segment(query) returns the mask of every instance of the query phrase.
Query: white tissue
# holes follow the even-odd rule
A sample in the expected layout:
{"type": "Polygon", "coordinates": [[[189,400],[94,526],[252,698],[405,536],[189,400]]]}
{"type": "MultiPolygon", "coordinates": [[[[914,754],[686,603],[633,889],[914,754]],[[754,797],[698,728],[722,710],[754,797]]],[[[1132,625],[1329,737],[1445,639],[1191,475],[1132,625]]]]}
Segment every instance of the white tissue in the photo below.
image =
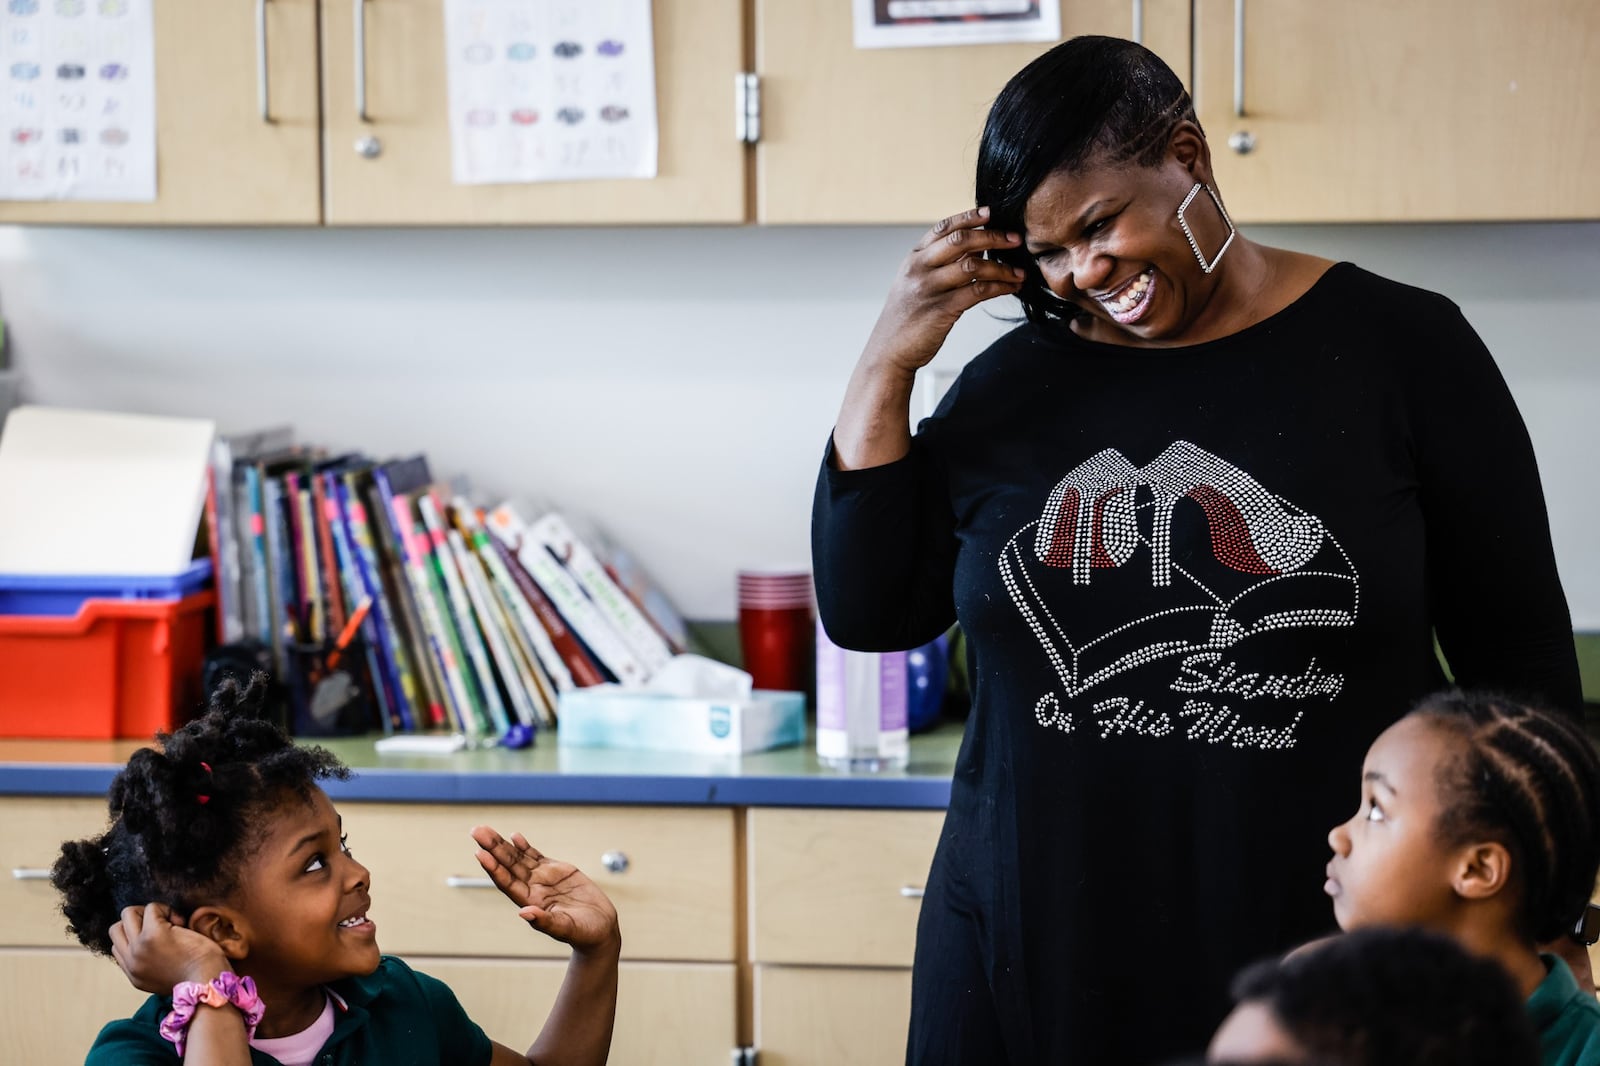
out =
{"type": "Polygon", "coordinates": [[[749,673],[706,657],[689,653],[679,653],[653,674],[647,682],[640,686],[634,686],[632,690],[656,692],[672,696],[744,701],[752,696],[752,678],[749,673]]]}

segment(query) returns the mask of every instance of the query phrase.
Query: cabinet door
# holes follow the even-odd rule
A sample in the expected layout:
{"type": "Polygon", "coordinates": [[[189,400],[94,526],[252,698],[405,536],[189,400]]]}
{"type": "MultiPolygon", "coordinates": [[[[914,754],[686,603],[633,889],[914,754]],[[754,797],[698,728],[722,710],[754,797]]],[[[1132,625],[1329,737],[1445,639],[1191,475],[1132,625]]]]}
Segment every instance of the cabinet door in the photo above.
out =
{"type": "MultiPolygon", "coordinates": [[[[820,5],[781,0],[756,0],[756,67],[762,82],[762,127],[757,152],[757,220],[766,223],[927,223],[973,206],[974,173],[981,131],[992,101],[1012,75],[1051,46],[1044,43],[878,49],[855,49],[850,5],[843,2],[820,5]]],[[[1084,34],[1130,35],[1134,0],[1075,0],[1061,5],[1062,37],[1084,34]]],[[[1187,64],[1188,8],[1177,0],[1151,0],[1144,4],[1146,43],[1173,62],[1187,64]]]]}
{"type": "Polygon", "coordinates": [[[745,217],[744,149],[735,136],[734,81],[742,66],[743,34],[739,0],[657,0],[653,3],[659,154],[657,178],[491,185],[454,185],[448,112],[443,0],[323,0],[323,33],[326,212],[328,224],[659,223],[741,222],[745,217]],[[356,96],[357,73],[364,73],[368,122],[358,118],[356,96]],[[356,150],[357,142],[372,137],[381,150],[370,159],[356,150]],[[364,55],[357,49],[356,19],[364,28],[364,55]]]}
{"type": "Polygon", "coordinates": [[[97,798],[8,797],[0,801],[0,946],[58,946],[76,943],[65,932],[66,921],[60,910],[60,897],[47,878],[64,841],[98,835],[105,830],[108,818],[106,800],[97,798]]]}
{"type": "MultiPolygon", "coordinates": [[[[620,967],[617,1011],[610,1062],[667,1066],[697,1063],[726,1063],[736,1043],[736,977],[734,964],[657,964],[624,962],[620,967]]],[[[564,962],[517,962],[506,960],[412,957],[407,963],[449,984],[470,1017],[496,1041],[521,1051],[530,1045],[543,1024],[567,969],[564,962]]]]}
{"type": "Polygon", "coordinates": [[[763,966],[754,967],[755,1042],[761,1066],[810,1066],[825,1063],[835,1066],[873,1066],[904,1061],[910,1012],[911,978],[909,969],[864,969],[763,966]]]}
{"type": "Polygon", "coordinates": [[[156,102],[157,200],[147,203],[68,201],[12,201],[0,203],[0,221],[120,224],[316,224],[320,219],[316,0],[159,0],[153,5],[156,102]],[[259,62],[266,59],[267,116],[263,118],[259,62]]]}
{"type": "Polygon", "coordinates": [[[111,1020],[130,1017],[148,996],[131,986],[114,961],[78,949],[0,949],[0,1029],[5,1062],[44,1066],[80,1066],[101,1027],[111,1020]]]}
{"type": "Polygon", "coordinates": [[[1250,3],[1244,8],[1243,117],[1234,114],[1234,10],[1232,4],[1211,0],[1200,4],[1199,115],[1210,138],[1220,190],[1237,221],[1475,220],[1592,218],[1600,215],[1600,83],[1600,7],[1591,0],[1534,0],[1516,5],[1498,0],[1351,0],[1341,3],[1250,3]],[[1229,147],[1230,136],[1247,132],[1254,138],[1254,150],[1242,155],[1229,147]]]}
{"type": "Polygon", "coordinates": [[[476,861],[469,831],[476,824],[490,824],[506,835],[520,830],[540,851],[578,866],[607,893],[619,912],[625,959],[731,961],[735,958],[734,820],[731,810],[720,808],[644,808],[418,805],[342,803],[339,807],[352,851],[372,871],[372,914],[381,948],[400,956],[457,954],[566,958],[569,948],[531,930],[516,917],[515,908],[489,881],[476,861]],[[608,869],[601,857],[611,853],[616,870],[608,869]]]}
{"type": "Polygon", "coordinates": [[[931,811],[821,810],[753,808],[747,818],[750,958],[759,962],[910,966],[921,895],[945,814],[931,811]]]}

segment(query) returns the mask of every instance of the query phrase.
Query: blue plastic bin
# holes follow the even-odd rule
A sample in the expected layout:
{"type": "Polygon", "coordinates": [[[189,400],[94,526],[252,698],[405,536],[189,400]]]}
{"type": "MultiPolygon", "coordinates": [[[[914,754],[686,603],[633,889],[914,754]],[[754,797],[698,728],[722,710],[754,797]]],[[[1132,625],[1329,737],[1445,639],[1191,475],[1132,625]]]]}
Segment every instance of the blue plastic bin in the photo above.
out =
{"type": "Polygon", "coordinates": [[[77,615],[86,601],[93,599],[130,600],[180,599],[200,591],[212,578],[212,562],[207,558],[194,561],[186,571],[168,577],[79,575],[28,575],[0,574],[0,615],[11,616],[19,615],[56,617],[77,615]]]}

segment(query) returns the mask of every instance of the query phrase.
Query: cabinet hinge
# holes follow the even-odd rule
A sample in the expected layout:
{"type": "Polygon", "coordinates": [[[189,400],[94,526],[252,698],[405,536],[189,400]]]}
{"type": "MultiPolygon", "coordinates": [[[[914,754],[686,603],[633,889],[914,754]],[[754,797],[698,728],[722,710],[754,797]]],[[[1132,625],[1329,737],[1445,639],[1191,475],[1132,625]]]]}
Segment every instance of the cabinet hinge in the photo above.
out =
{"type": "Polygon", "coordinates": [[[754,144],[759,142],[761,111],[759,74],[747,72],[736,73],[736,137],[741,143],[754,144]]]}
{"type": "Polygon", "coordinates": [[[758,1058],[758,1053],[755,1048],[746,1046],[733,1049],[732,1054],[732,1066],[757,1066],[758,1058]]]}

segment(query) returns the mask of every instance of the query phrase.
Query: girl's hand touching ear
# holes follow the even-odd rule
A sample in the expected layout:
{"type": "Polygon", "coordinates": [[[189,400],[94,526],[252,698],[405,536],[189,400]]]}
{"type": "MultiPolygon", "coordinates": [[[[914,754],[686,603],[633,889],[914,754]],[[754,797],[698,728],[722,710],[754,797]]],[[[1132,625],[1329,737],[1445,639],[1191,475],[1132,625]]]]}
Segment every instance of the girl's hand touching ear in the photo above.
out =
{"type": "Polygon", "coordinates": [[[115,960],[136,989],[155,994],[170,994],[175,985],[184,981],[208,982],[230,967],[229,961],[217,943],[202,934],[187,928],[182,917],[177,915],[165,904],[151,903],[143,907],[129,907],[123,910],[121,920],[109,930],[115,960]]]}
{"type": "Polygon", "coordinates": [[[617,911],[603,891],[575,866],[543,856],[518,832],[508,841],[488,825],[473,828],[472,837],[481,846],[476,859],[495,884],[519,909],[518,913],[536,929],[584,954],[621,948],[617,911]]]}

